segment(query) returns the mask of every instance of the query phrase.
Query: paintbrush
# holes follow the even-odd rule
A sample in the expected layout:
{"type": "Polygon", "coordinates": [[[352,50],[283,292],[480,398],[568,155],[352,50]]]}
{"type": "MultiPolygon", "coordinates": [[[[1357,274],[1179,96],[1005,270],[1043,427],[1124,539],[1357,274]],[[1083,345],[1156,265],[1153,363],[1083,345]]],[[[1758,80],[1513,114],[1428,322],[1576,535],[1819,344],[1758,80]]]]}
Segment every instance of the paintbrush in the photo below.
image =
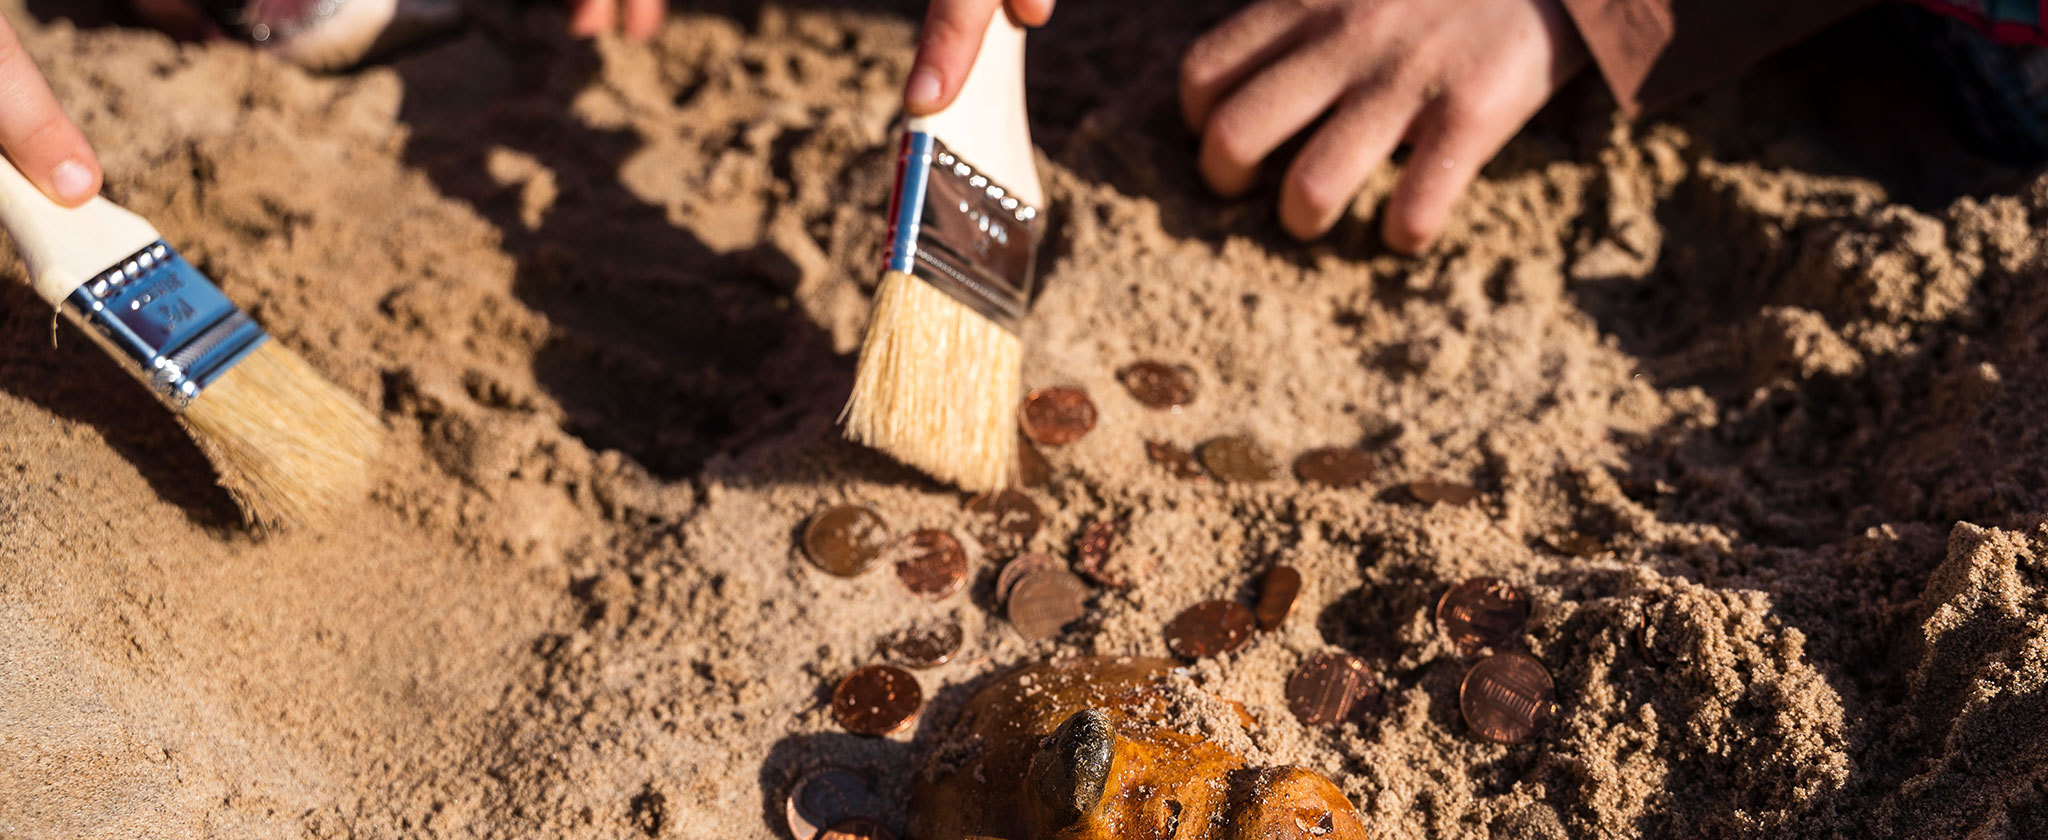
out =
{"type": "Polygon", "coordinates": [[[1016,403],[1020,394],[1021,325],[1031,300],[1036,247],[1044,231],[1043,194],[1033,156],[1024,104],[1023,67],[1024,29],[997,12],[985,34],[981,50],[955,102],[940,112],[908,121],[900,143],[886,269],[876,294],[851,396],[842,416],[847,436],[964,489],[979,491],[1005,486],[1017,473],[1016,403]]]}
{"type": "Polygon", "coordinates": [[[23,256],[33,288],[132,372],[178,416],[217,469],[219,479],[250,519],[270,525],[319,521],[332,505],[362,494],[381,432],[373,416],[269,334],[166,243],[148,221],[98,196],[78,208],[65,208],[49,199],[10,163],[0,164],[0,220],[23,256]]]}

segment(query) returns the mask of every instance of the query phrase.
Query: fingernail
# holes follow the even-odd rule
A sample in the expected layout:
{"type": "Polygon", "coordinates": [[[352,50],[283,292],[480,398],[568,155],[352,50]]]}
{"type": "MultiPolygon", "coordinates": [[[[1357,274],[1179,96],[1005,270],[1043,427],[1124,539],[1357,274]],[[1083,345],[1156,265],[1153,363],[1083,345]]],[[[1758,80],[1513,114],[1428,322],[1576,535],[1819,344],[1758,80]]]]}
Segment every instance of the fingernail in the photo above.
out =
{"type": "Polygon", "coordinates": [[[51,175],[51,183],[59,198],[68,202],[80,202],[90,197],[94,179],[90,169],[78,160],[66,160],[57,166],[51,175]]]}
{"type": "Polygon", "coordinates": [[[935,108],[942,93],[940,76],[934,71],[923,66],[914,70],[909,78],[905,94],[906,104],[913,109],[935,108]]]}

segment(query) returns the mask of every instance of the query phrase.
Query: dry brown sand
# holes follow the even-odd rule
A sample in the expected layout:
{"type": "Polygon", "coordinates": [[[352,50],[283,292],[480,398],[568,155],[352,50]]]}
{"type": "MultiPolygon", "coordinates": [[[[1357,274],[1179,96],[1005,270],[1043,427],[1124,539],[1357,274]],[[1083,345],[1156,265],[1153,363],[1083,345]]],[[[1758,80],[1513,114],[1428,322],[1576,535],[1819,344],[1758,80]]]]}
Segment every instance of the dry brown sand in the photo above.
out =
{"type": "MultiPolygon", "coordinates": [[[[235,45],[179,46],[154,33],[8,13],[105,159],[110,195],[150,217],[233,296],[382,417],[394,442],[375,494],[330,531],[252,535],[177,426],[84,339],[51,323],[8,256],[0,311],[0,837],[778,837],[781,788],[798,770],[831,759],[872,772],[899,804],[912,769],[970,683],[1006,664],[1055,651],[1163,654],[1162,623],[1197,599],[1247,596],[1259,569],[1283,561],[1306,573],[1304,602],[1287,625],[1194,674],[1252,711],[1255,733],[1226,716],[1203,723],[1262,762],[1302,762],[1336,777],[1379,837],[2042,837],[2048,828],[2048,335],[2048,181],[2020,177],[1973,197],[1922,201],[1828,150],[1833,118],[1770,73],[1648,124],[1619,123],[1597,87],[1577,85],[1489,170],[1432,256],[1400,260],[1373,245],[1368,219],[1385,178],[1332,240],[1304,247],[1278,236],[1265,193],[1235,204],[1202,193],[1172,97],[1173,56],[1221,10],[1072,3],[1033,47],[1033,96],[1057,225],[1027,342],[1026,383],[1085,386],[1103,415],[1096,432],[1057,451],[1037,547],[1062,553],[1085,522],[1114,514],[1129,522],[1128,559],[1161,564],[1129,592],[1098,591],[1087,623],[1056,642],[1026,644],[988,611],[995,557],[972,553],[976,586],[937,606],[914,603],[886,571],[851,581],[821,576],[792,547],[808,514],[847,499],[871,504],[897,528],[965,526],[959,496],[835,437],[873,279],[890,174],[885,148],[917,3],[684,7],[651,46],[567,41],[555,7],[482,8],[468,33],[365,72],[317,78],[235,45]],[[1551,735],[1524,747],[1478,743],[1458,718],[1455,689],[1466,662],[1429,623],[1436,593],[1477,573],[1517,582],[1537,605],[1521,645],[1555,671],[1563,713],[1551,735]],[[822,701],[831,679],[872,659],[875,639],[917,617],[950,612],[969,630],[967,656],[920,676],[933,701],[913,738],[865,739],[838,732],[822,701]],[[1381,470],[1368,490],[1189,485],[1145,462],[1142,442],[1249,432],[1282,456],[1323,444],[1368,446],[1381,470]],[[1280,694],[1295,662],[1339,646],[1383,672],[1386,707],[1377,724],[1327,733],[1298,726],[1280,694]],[[1193,366],[1201,394],[1180,416],[1142,409],[1114,381],[1116,367],[1147,356],[1193,366]],[[1488,492],[1476,507],[1408,505],[1385,489],[1428,476],[1473,482],[1488,492]],[[1544,547],[1560,528],[1597,534],[1613,551],[1580,559],[1544,547]]],[[[1940,171],[1938,152],[1911,147],[1892,158],[1940,171]]],[[[1906,118],[1833,133],[1901,136],[1906,118]]]]}

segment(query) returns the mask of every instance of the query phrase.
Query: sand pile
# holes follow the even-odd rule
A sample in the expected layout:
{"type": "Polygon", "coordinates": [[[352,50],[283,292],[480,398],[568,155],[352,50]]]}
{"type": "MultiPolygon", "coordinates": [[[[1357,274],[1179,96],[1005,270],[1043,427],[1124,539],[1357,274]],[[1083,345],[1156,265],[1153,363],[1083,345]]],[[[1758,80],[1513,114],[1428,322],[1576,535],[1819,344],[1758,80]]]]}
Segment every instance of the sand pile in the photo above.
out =
{"type": "Polygon", "coordinates": [[[1055,651],[1166,654],[1161,625],[1202,598],[1246,598],[1267,564],[1294,565],[1307,581],[1291,622],[1193,675],[1250,709],[1257,731],[1223,714],[1197,722],[1264,762],[1302,762],[1338,779],[1378,837],[2029,837],[2048,830],[2048,438],[2046,180],[1929,204],[1841,164],[1769,75],[1652,124],[1618,124],[1597,89],[1576,87],[1492,168],[1433,255],[1401,260],[1371,243],[1371,193],[1332,240],[1304,248],[1280,238],[1265,200],[1224,205],[1202,193],[1173,100],[1173,56],[1222,9],[1073,7],[1033,46],[1032,82],[1056,225],[1027,342],[1026,384],[1083,386],[1102,412],[1093,434],[1055,450],[1035,548],[1062,554],[1089,521],[1122,518],[1129,561],[1159,566],[1126,591],[1097,590],[1088,621],[1056,642],[1026,643],[989,610],[996,557],[969,546],[974,584],[937,605],[910,600],[886,571],[848,582],[803,563],[793,539],[810,513],[847,500],[870,504],[897,529],[966,526],[960,496],[835,437],[883,233],[895,81],[905,73],[916,5],[692,5],[648,47],[566,41],[554,8],[482,8],[465,34],[356,75],[313,77],[250,51],[7,11],[106,160],[110,195],[144,214],[273,331],[380,413],[394,441],[376,493],[329,533],[250,534],[176,426],[92,347],[10,279],[0,296],[0,836],[777,837],[787,780],[828,759],[870,772],[893,803],[966,688],[1004,665],[1055,651]],[[1442,589],[1480,573],[1516,582],[1536,606],[1519,643],[1553,670],[1563,711],[1550,735],[1516,748],[1475,741],[1457,715],[1464,659],[1430,624],[1442,589]],[[957,617],[969,640],[959,660],[919,675],[931,702],[914,737],[869,740],[837,730],[825,693],[891,630],[937,614],[957,617]],[[1315,446],[1365,446],[1379,471],[1367,490],[1185,482],[1145,460],[1145,440],[1189,444],[1246,433],[1284,457],[1315,446]],[[1380,671],[1385,706],[1377,723],[1332,732],[1299,726],[1281,696],[1286,674],[1305,657],[1342,647],[1380,671]],[[1116,368],[1144,357],[1190,365],[1200,393],[1179,415],[1143,409],[1115,381],[1116,368]],[[1417,506],[1386,490],[1415,478],[1470,482],[1486,492],[1473,506],[1417,506]],[[1568,531],[1593,538],[1585,557],[1550,548],[1568,531]]]}

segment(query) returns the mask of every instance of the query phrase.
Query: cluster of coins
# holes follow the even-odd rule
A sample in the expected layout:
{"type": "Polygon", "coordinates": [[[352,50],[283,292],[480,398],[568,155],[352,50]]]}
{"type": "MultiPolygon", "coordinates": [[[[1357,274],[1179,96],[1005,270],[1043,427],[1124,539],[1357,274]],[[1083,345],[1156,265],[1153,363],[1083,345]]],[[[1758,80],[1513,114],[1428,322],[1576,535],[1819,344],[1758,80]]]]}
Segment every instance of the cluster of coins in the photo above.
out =
{"type": "Polygon", "coordinates": [[[810,769],[791,785],[786,801],[786,824],[794,840],[894,840],[895,836],[879,818],[884,811],[882,801],[866,778],[854,770],[836,765],[827,765],[810,769]]]}
{"type": "Polygon", "coordinates": [[[1532,737],[1554,718],[1558,711],[1552,677],[1541,661],[1521,651],[1499,650],[1517,640],[1531,612],[1526,594],[1497,578],[1481,577],[1467,580],[1449,588],[1439,600],[1434,614],[1439,631],[1467,656],[1498,649],[1470,666],[1460,686],[1460,711],[1469,728],[1482,739],[1504,744],[1522,743],[1532,737]]]}

